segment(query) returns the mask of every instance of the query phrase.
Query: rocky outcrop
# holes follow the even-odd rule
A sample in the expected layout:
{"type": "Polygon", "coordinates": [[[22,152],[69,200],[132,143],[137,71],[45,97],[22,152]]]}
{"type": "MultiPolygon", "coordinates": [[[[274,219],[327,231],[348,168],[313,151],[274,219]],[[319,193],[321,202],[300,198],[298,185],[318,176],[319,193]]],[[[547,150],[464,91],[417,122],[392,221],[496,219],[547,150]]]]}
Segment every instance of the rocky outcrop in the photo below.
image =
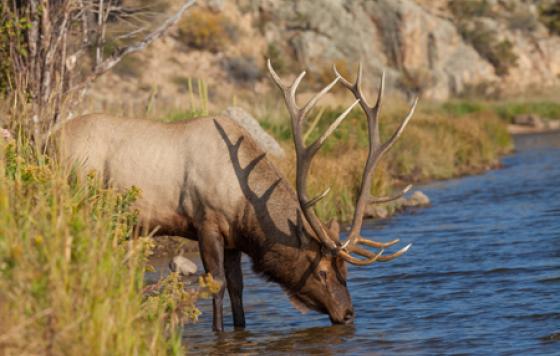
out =
{"type": "Polygon", "coordinates": [[[389,85],[410,92],[421,91],[427,96],[438,99],[443,99],[460,92],[470,84],[496,80],[492,65],[484,60],[474,49],[463,41],[451,19],[438,15],[411,0],[355,1],[344,1],[336,0],[295,2],[288,6],[286,1],[271,0],[263,1],[260,7],[261,12],[275,14],[274,20],[265,27],[265,35],[270,43],[286,44],[292,47],[298,60],[306,67],[317,72],[322,72],[324,63],[343,62],[349,67],[362,60],[369,75],[386,71],[389,85]]]}
{"type": "MultiPolygon", "coordinates": [[[[477,89],[482,95],[493,94],[497,90],[504,92],[518,91],[533,86],[558,85],[560,38],[549,34],[546,28],[537,21],[537,8],[533,5],[519,2],[495,1],[483,1],[488,5],[478,13],[466,13],[452,14],[447,1],[391,0],[364,1],[336,0],[307,1],[266,0],[259,2],[259,17],[268,14],[271,19],[264,27],[264,34],[269,43],[282,44],[294,51],[298,62],[319,73],[324,62],[345,61],[350,64],[362,60],[371,74],[385,71],[388,75],[390,85],[406,92],[422,92],[424,97],[443,99],[477,89]],[[533,19],[532,28],[525,21],[533,19]],[[526,18],[517,19],[522,13],[526,18]]],[[[473,0],[464,2],[465,6],[484,2],[473,0]]],[[[455,7],[455,11],[462,11],[460,7],[455,7]]]]}
{"type": "Polygon", "coordinates": [[[383,205],[367,205],[365,216],[369,218],[375,218],[384,219],[389,217],[396,212],[426,207],[430,206],[431,202],[429,198],[426,194],[421,191],[416,191],[409,197],[402,197],[391,203],[383,205]]]}
{"type": "MultiPolygon", "coordinates": [[[[271,88],[265,69],[265,58],[269,57],[281,75],[288,76],[305,69],[312,73],[305,81],[317,87],[333,79],[332,62],[345,74],[351,76],[359,60],[364,64],[367,77],[366,85],[377,86],[376,78],[383,70],[387,75],[387,86],[409,96],[420,94],[424,98],[443,100],[460,95],[495,96],[520,93],[536,88],[553,87],[560,85],[560,37],[549,30],[539,15],[539,7],[530,1],[490,0],[449,1],[445,0],[239,0],[233,1],[208,0],[198,2],[201,10],[186,15],[183,21],[190,21],[189,16],[204,16],[204,10],[219,17],[204,17],[223,24],[219,31],[211,32],[217,23],[210,23],[198,35],[177,31],[152,46],[99,81],[96,94],[109,103],[115,91],[130,96],[129,104],[137,101],[140,108],[157,93],[157,104],[161,107],[178,107],[184,102],[188,78],[202,78],[208,85],[211,105],[219,108],[237,98],[251,104],[255,94],[260,96],[271,88]],[[198,36],[228,36],[214,41],[223,45],[218,48],[189,47],[187,38],[198,36]]],[[[104,110],[111,104],[104,104],[94,110],[104,110]]]]}

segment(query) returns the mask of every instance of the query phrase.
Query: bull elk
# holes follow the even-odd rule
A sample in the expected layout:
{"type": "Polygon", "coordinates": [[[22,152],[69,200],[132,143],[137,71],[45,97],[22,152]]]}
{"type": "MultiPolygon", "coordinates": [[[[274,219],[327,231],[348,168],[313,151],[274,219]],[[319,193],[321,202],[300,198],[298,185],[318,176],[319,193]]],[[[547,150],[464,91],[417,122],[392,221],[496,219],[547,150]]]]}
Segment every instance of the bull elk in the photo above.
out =
{"type": "Polygon", "coordinates": [[[406,252],[410,245],[390,255],[383,255],[385,248],[396,244],[398,240],[382,243],[363,238],[360,234],[366,204],[391,201],[402,195],[406,190],[395,196],[375,199],[369,193],[373,172],[378,161],[402,133],[413,114],[416,101],[394,134],[384,144],[380,141],[378,119],[384,84],[382,75],[377,101],[373,107],[368,104],[361,90],[362,71],[360,66],[355,84],[347,81],[333,68],[337,77],[300,109],[296,103],[296,91],[305,74],[304,70],[291,85],[285,85],[267,61],[267,65],[274,83],[281,89],[291,120],[297,160],[297,174],[295,191],[247,133],[233,121],[224,117],[198,118],[188,122],[168,123],[95,114],[80,117],[69,121],[61,130],[61,153],[66,162],[80,162],[82,170],[99,172],[105,183],[121,189],[134,185],[142,190],[141,198],[135,203],[142,226],[159,227],[158,233],[185,237],[198,240],[203,267],[223,284],[220,291],[213,296],[213,330],[223,331],[223,298],[226,287],[230,296],[234,325],[238,329],[245,326],[242,293],[241,253],[246,253],[251,258],[256,272],[281,285],[297,308],[305,308],[328,314],[332,323],[352,323],[354,316],[351,298],[346,285],[346,262],[360,266],[392,260],[406,252]],[[306,188],[311,161],[322,145],[358,102],[366,114],[370,139],[369,151],[350,231],[344,242],[339,241],[337,227],[322,224],[314,212],[313,206],[329,192],[309,198],[306,188]],[[304,120],[318,100],[339,81],[355,95],[356,101],[334,121],[318,139],[307,146],[302,135],[304,120]],[[364,247],[375,248],[375,252],[364,247]]]}

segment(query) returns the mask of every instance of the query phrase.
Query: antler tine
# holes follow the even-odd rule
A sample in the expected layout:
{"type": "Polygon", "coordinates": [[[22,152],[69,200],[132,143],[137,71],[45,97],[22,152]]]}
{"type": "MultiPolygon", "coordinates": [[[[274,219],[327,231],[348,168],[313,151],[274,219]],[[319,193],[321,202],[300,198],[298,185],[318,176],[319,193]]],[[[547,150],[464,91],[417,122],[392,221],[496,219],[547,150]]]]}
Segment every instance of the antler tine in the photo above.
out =
{"type": "Polygon", "coordinates": [[[267,59],[267,67],[275,84],[282,90],[284,91],[289,87],[283,83],[281,79],[272,67],[270,59],[267,59]]]}
{"type": "Polygon", "coordinates": [[[400,136],[409,122],[413,115],[417,105],[419,99],[416,97],[409,111],[409,112],[405,118],[401,123],[399,127],[394,133],[382,146],[379,153],[379,156],[382,156],[396,141],[400,136]]]}
{"type": "Polygon", "coordinates": [[[319,99],[325,95],[338,81],[340,77],[336,77],[334,80],[325,87],[318,93],[314,95],[302,109],[302,117],[306,116],[309,111],[315,106],[319,99]]]}
{"type": "Polygon", "coordinates": [[[336,75],[341,78],[341,82],[345,87],[351,91],[358,100],[367,117],[369,138],[370,140],[369,145],[368,156],[362,177],[362,181],[359,195],[357,200],[351,228],[346,242],[342,245],[342,249],[344,249],[351,253],[355,253],[366,258],[364,259],[357,259],[353,257],[348,253],[340,254],[348,262],[355,264],[363,265],[372,263],[376,261],[388,261],[397,257],[405,253],[410,247],[410,245],[389,256],[382,256],[379,254],[375,254],[365,249],[358,247],[357,244],[362,244],[371,247],[383,249],[397,243],[399,239],[386,243],[366,239],[360,236],[361,229],[366,206],[367,202],[378,203],[391,201],[399,198],[410,189],[411,186],[407,186],[403,191],[391,197],[386,197],[374,199],[370,196],[369,192],[374,171],[380,158],[394,143],[402,133],[413,114],[417,102],[417,98],[408,114],[397,130],[388,141],[382,144],[380,142],[378,117],[381,106],[385,83],[385,72],[382,73],[378,94],[375,106],[371,107],[367,102],[364,96],[361,88],[362,72],[362,66],[360,62],[356,78],[356,82],[352,83],[347,80],[337,71],[336,66],[332,66],[336,75]]]}
{"type": "MultiPolygon", "coordinates": [[[[343,250],[339,250],[339,256],[340,256],[346,261],[352,264],[359,266],[363,266],[371,264],[377,261],[384,256],[381,256],[384,251],[385,250],[381,250],[376,254],[374,254],[368,251],[368,256],[364,259],[360,259],[352,256],[348,253],[343,250]]],[[[365,257],[367,256],[361,255],[365,257]]]]}
{"type": "MultiPolygon", "coordinates": [[[[367,261],[375,259],[374,261],[381,262],[387,262],[392,260],[402,255],[408,251],[413,244],[409,244],[404,247],[398,251],[390,255],[385,256],[381,256],[381,253],[374,253],[366,249],[362,248],[358,246],[352,246],[348,248],[349,252],[355,253],[364,257],[366,257],[367,261]]],[[[382,252],[385,250],[379,250],[382,252]]],[[[373,263],[371,262],[366,264],[373,263]]]]}
{"type": "Polygon", "coordinates": [[[333,63],[333,70],[338,78],[340,78],[341,83],[354,94],[357,99],[360,100],[362,107],[365,111],[370,111],[371,109],[366,99],[363,95],[361,91],[362,74],[363,72],[362,64],[360,61],[358,68],[357,76],[356,77],[356,82],[352,83],[343,77],[338,71],[335,65],[333,63]]]}
{"type": "Polygon", "coordinates": [[[353,104],[346,109],[343,113],[338,116],[336,120],[332,122],[324,133],[317,139],[313,143],[309,145],[309,150],[311,153],[311,155],[314,155],[327,139],[342,122],[352,110],[359,102],[357,99],[353,104]]]}
{"type": "Polygon", "coordinates": [[[270,59],[267,59],[267,66],[273,80],[282,91],[291,118],[296,154],[296,189],[300,206],[306,219],[315,233],[324,245],[331,250],[337,250],[337,245],[329,236],[313,210],[313,206],[328,194],[329,189],[313,199],[307,199],[306,186],[306,182],[312,159],[327,138],[338,126],[358,102],[358,100],[338,117],[321,136],[308,146],[305,145],[302,132],[303,123],[307,114],[318,101],[322,97],[337,83],[340,78],[336,78],[329,84],[307,102],[301,109],[297,107],[296,100],[296,90],[305,74],[305,71],[298,76],[291,85],[285,85],[272,67],[270,59]]]}
{"type": "Polygon", "coordinates": [[[379,141],[378,116],[382,98],[384,85],[384,74],[382,75],[376,104],[373,108],[367,105],[364,96],[358,83],[361,77],[361,68],[359,68],[356,82],[351,89],[354,95],[360,99],[361,105],[366,114],[368,124],[369,142],[368,156],[362,176],[362,182],[352,222],[352,226],[348,238],[350,246],[355,244],[360,235],[361,228],[367,202],[371,199],[369,191],[374,170],[377,164],[379,157],[379,153],[380,145],[379,141]]]}

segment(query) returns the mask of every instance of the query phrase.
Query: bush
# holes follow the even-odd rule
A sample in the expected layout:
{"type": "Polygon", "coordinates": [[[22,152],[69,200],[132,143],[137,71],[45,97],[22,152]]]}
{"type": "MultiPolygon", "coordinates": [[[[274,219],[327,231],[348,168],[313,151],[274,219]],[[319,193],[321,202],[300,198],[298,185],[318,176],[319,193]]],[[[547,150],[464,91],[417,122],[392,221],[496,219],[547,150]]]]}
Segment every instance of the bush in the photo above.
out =
{"type": "MultiPolygon", "coordinates": [[[[345,78],[350,81],[354,79],[356,75],[356,73],[346,59],[335,59],[333,62],[325,63],[320,66],[318,70],[318,74],[316,78],[317,89],[321,89],[325,86],[329,84],[336,78],[333,69],[333,64],[335,65],[339,73],[345,78]]],[[[337,85],[330,90],[333,92],[346,90],[343,86],[337,85]]]]}
{"type": "Polygon", "coordinates": [[[405,70],[403,71],[403,75],[399,77],[397,85],[402,88],[405,92],[420,95],[435,84],[436,81],[433,74],[428,70],[420,68],[421,69],[405,70]]]}
{"type": "Polygon", "coordinates": [[[539,7],[539,19],[548,29],[551,33],[556,34],[560,34],[560,2],[556,1],[552,1],[542,1],[539,7]]]}
{"type": "Polygon", "coordinates": [[[527,32],[532,32],[536,30],[538,26],[538,20],[536,16],[528,9],[523,9],[515,12],[510,15],[508,19],[508,25],[511,30],[517,30],[527,32]]]}
{"type": "Polygon", "coordinates": [[[454,16],[463,19],[467,18],[482,17],[489,17],[493,15],[491,7],[487,0],[450,0],[448,4],[450,10],[454,16]]]}
{"type": "Polygon", "coordinates": [[[266,49],[265,58],[270,60],[270,61],[274,67],[274,70],[279,74],[285,74],[289,71],[288,65],[286,61],[286,56],[278,46],[273,43],[269,43],[266,49]]]}
{"type": "Polygon", "coordinates": [[[513,50],[513,44],[508,40],[498,40],[497,34],[494,30],[490,29],[481,21],[477,21],[468,25],[464,24],[460,26],[460,31],[462,36],[467,42],[471,43],[477,52],[484,58],[490,62],[493,66],[497,75],[502,76],[508,74],[510,68],[517,65],[517,56],[513,50]]]}
{"type": "Polygon", "coordinates": [[[560,103],[548,101],[535,101],[533,102],[509,102],[499,103],[495,105],[495,112],[503,119],[509,122],[513,121],[513,117],[524,114],[535,114],[546,119],[560,119],[560,103]]]}
{"type": "Polygon", "coordinates": [[[215,13],[203,8],[196,8],[187,14],[179,23],[179,39],[188,46],[199,49],[204,49],[213,52],[217,52],[223,49],[227,44],[231,40],[236,36],[237,32],[236,28],[222,13],[215,13]]]}
{"type": "Polygon", "coordinates": [[[251,83],[261,78],[262,74],[261,70],[253,58],[249,57],[235,57],[233,58],[225,58],[223,62],[223,66],[231,77],[236,81],[240,83],[251,83]]]}
{"type": "Polygon", "coordinates": [[[144,64],[142,60],[137,56],[132,55],[123,58],[123,60],[116,65],[113,70],[115,73],[124,78],[139,78],[144,70],[144,64]]]}

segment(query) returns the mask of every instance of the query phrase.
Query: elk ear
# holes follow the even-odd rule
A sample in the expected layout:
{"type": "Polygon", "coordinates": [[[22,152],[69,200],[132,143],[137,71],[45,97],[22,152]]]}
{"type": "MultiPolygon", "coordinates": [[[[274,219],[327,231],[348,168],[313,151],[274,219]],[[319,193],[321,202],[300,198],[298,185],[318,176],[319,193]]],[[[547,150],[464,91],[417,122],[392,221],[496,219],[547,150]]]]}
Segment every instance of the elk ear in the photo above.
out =
{"type": "Polygon", "coordinates": [[[327,227],[329,234],[334,241],[338,241],[339,240],[340,230],[340,226],[338,222],[333,218],[328,222],[327,227]]]}

